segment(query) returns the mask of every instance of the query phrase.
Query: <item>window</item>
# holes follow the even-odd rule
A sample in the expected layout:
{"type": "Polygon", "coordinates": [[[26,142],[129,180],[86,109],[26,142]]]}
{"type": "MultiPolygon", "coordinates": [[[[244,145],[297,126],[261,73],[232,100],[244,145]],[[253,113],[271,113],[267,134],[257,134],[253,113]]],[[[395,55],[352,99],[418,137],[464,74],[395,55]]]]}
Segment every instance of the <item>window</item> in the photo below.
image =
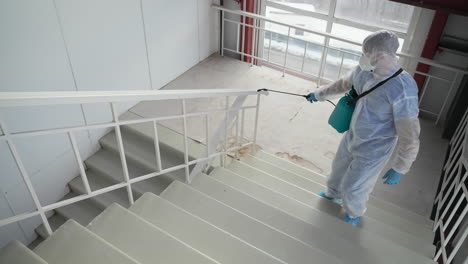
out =
{"type": "Polygon", "coordinates": [[[335,17],[373,26],[380,27],[400,32],[407,32],[413,12],[414,7],[385,0],[337,0],[337,4],[336,8],[335,17]]]}
{"type": "Polygon", "coordinates": [[[285,61],[287,44],[288,42],[286,68],[316,77],[319,76],[331,80],[337,79],[358,64],[362,46],[340,41],[330,38],[327,42],[325,37],[313,33],[306,30],[325,32],[360,43],[372,32],[382,29],[393,30],[399,37],[401,51],[408,32],[415,7],[386,0],[266,0],[266,17],[281,22],[302,27],[298,29],[291,28],[289,42],[287,37],[288,27],[266,22],[265,27],[273,32],[264,34],[264,58],[275,64],[283,66],[285,61]],[[326,58],[326,62],[322,63],[322,58],[326,58]],[[328,49],[324,48],[328,41],[328,49]],[[334,9],[335,13],[329,14],[334,9]]]}
{"type": "Polygon", "coordinates": [[[330,0],[273,0],[270,2],[273,2],[284,5],[310,11],[324,14],[328,14],[328,11],[330,7],[330,0]]]}

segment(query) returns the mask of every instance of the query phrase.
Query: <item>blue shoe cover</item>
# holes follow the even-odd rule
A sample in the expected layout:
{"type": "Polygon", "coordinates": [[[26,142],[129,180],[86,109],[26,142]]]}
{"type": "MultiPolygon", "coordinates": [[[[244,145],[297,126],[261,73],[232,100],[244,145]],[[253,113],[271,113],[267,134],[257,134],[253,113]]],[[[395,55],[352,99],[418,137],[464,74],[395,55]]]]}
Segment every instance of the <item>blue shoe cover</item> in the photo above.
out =
{"type": "Polygon", "coordinates": [[[361,217],[352,218],[346,213],[344,217],[344,221],[347,223],[352,224],[350,225],[357,226],[359,224],[361,217]]]}
{"type": "Polygon", "coordinates": [[[331,197],[327,196],[325,191],[321,191],[320,193],[319,191],[319,195],[324,198],[328,200],[332,201],[338,204],[341,204],[342,203],[342,199],[336,198],[331,197]]]}

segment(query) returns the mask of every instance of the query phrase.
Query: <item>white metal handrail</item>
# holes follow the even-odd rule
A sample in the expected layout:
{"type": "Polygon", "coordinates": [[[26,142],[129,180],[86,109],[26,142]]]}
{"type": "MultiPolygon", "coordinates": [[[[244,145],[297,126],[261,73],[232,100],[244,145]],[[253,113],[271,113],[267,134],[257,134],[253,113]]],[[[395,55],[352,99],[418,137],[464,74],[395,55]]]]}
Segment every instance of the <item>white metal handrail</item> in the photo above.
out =
{"type": "MultiPolygon", "coordinates": [[[[70,104],[106,103],[110,105],[113,121],[104,123],[90,125],[86,124],[76,126],[16,132],[10,132],[4,122],[0,120],[0,128],[3,133],[0,139],[6,141],[10,151],[36,207],[36,211],[24,213],[0,220],[0,227],[39,215],[49,235],[53,232],[46,216],[46,212],[121,188],[126,188],[128,196],[129,203],[133,205],[134,199],[132,189],[132,184],[181,169],[185,170],[186,181],[190,184],[191,178],[189,167],[201,162],[208,162],[214,158],[220,156],[224,157],[228,154],[256,143],[256,136],[258,123],[259,101],[261,93],[250,89],[207,89],[203,90],[119,91],[56,92],[0,92],[0,108],[24,106],[36,106],[70,104]],[[86,193],[72,198],[46,205],[42,205],[14,142],[16,138],[50,134],[67,134],[76,160],[86,193]],[[124,177],[124,181],[101,189],[92,190],[90,186],[82,158],[77,145],[75,135],[77,131],[104,128],[111,128],[115,130],[120,158],[124,177]],[[129,176],[122,136],[120,129],[122,125],[138,124],[152,121],[154,132],[155,162],[157,171],[133,178],[129,176]],[[214,113],[225,113],[225,121],[233,112],[236,119],[236,137],[238,136],[239,122],[239,111],[242,115],[241,136],[244,136],[244,115],[246,109],[255,109],[256,113],[253,138],[252,142],[242,144],[242,140],[236,138],[234,147],[228,148],[226,143],[224,149],[209,152],[210,134],[208,128],[208,115],[214,113]],[[183,119],[184,157],[184,164],[162,169],[157,128],[157,122],[171,119],[183,119]],[[129,120],[119,120],[116,106],[116,102],[138,101],[171,100],[176,99],[181,101],[182,114],[176,115],[152,118],[140,118],[129,120]],[[231,107],[227,99],[225,108],[209,110],[202,112],[186,113],[186,99],[239,96],[243,97],[257,95],[257,104],[253,106],[241,106],[231,107]],[[187,126],[187,118],[195,116],[205,117],[207,152],[205,157],[198,157],[189,161],[187,126]]],[[[223,129],[226,140],[230,127],[226,125],[223,129]]]]}
{"type": "MultiPolygon", "coordinates": [[[[221,14],[221,55],[224,55],[224,51],[228,51],[246,57],[250,57],[253,65],[253,60],[263,61],[282,70],[283,76],[287,71],[305,76],[309,76],[317,79],[317,84],[320,85],[321,81],[324,80],[329,82],[334,81],[323,77],[324,69],[328,51],[333,50],[340,52],[341,56],[341,61],[339,67],[339,76],[341,76],[345,54],[360,56],[361,54],[334,47],[329,44],[331,39],[358,46],[362,46],[362,43],[330,33],[311,29],[279,21],[260,15],[248,12],[237,10],[233,10],[216,5],[212,5],[213,9],[218,10],[221,14]],[[282,64],[270,61],[271,41],[271,33],[270,36],[267,56],[261,57],[253,53],[248,54],[239,49],[239,38],[241,26],[252,28],[253,36],[260,31],[274,33],[286,37],[286,49],[284,53],[284,59],[282,64]],[[301,71],[287,66],[288,58],[289,40],[297,39],[305,42],[303,54],[301,71]],[[319,63],[319,74],[315,75],[304,71],[304,62],[305,64],[308,45],[315,45],[324,48],[319,63]],[[224,47],[225,22],[237,25],[236,50],[224,47]],[[295,29],[324,37],[325,39],[324,43],[320,43],[292,36],[291,35],[291,29],[295,29]],[[225,18],[225,13],[236,15],[243,17],[248,17],[253,19],[253,25],[225,18]],[[288,33],[284,33],[265,28],[264,22],[267,22],[286,27],[288,33]],[[256,23],[260,21],[264,23],[256,23]]],[[[439,63],[428,59],[404,53],[397,53],[398,56],[404,59],[407,65],[419,63],[448,71],[453,73],[451,80],[416,70],[409,70],[413,74],[419,74],[427,77],[421,90],[419,101],[420,105],[426,95],[428,85],[433,79],[441,81],[447,84],[448,90],[441,107],[437,113],[421,108],[421,112],[427,113],[436,117],[436,124],[438,124],[446,107],[454,89],[458,79],[464,75],[468,74],[466,69],[461,68],[439,63]]]]}
{"type": "Polygon", "coordinates": [[[468,111],[466,111],[461,121],[450,142],[450,148],[444,168],[443,178],[440,189],[435,199],[435,219],[433,229],[434,232],[438,232],[440,239],[440,246],[435,255],[434,260],[436,261],[442,256],[442,263],[451,263],[468,235],[468,227],[462,228],[463,219],[468,219],[468,192],[466,182],[468,178],[468,149],[466,148],[468,143],[468,111]],[[464,201],[465,203],[464,208],[460,214],[456,216],[456,212],[460,210],[464,201]],[[450,252],[447,250],[448,246],[454,249],[450,252]],[[450,232],[447,231],[450,226],[450,232]],[[457,236],[457,241],[454,240],[457,236]]]}

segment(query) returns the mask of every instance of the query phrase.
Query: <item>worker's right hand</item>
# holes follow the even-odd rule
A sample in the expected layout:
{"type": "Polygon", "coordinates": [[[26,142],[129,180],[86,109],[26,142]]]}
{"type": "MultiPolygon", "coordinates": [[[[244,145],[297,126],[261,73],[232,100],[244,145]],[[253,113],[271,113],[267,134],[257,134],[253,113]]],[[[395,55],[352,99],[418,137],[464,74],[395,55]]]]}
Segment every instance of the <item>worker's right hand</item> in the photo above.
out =
{"type": "Polygon", "coordinates": [[[314,92],[312,92],[308,94],[306,98],[308,102],[309,101],[311,103],[316,102],[318,101],[316,97],[315,96],[314,92]]]}

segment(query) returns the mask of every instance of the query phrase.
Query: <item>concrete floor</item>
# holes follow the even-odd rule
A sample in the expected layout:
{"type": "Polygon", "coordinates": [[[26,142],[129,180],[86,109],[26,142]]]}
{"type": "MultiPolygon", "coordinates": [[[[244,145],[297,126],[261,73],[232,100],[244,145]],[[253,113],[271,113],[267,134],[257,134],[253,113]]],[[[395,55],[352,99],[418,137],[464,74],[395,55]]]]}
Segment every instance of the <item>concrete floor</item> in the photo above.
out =
{"type": "MultiPolygon", "coordinates": [[[[334,155],[342,136],[329,126],[327,122],[329,116],[333,109],[332,105],[328,103],[318,103],[310,104],[303,98],[271,93],[267,96],[262,96],[259,124],[258,144],[262,149],[288,159],[312,170],[325,175],[329,173],[334,155]]],[[[177,78],[162,89],[192,89],[249,88],[253,89],[268,88],[303,94],[316,88],[315,83],[289,75],[282,77],[282,73],[266,67],[253,66],[230,58],[213,55],[177,78]]],[[[421,120],[422,129],[420,154],[411,171],[403,177],[401,184],[394,186],[383,185],[382,181],[378,181],[373,193],[376,196],[427,217],[430,213],[448,142],[440,138],[441,131],[433,125],[432,121],[421,120]]],[[[181,110],[180,103],[173,101],[164,102],[142,102],[129,110],[141,116],[150,117],[179,114],[181,110]]],[[[203,111],[209,109],[224,109],[225,98],[215,100],[201,99],[187,101],[187,112],[203,111]]],[[[205,126],[202,118],[189,118],[188,123],[188,134],[193,138],[205,143],[205,126]]],[[[246,114],[245,137],[250,140],[253,134],[254,111],[249,110],[246,114]]],[[[162,122],[166,126],[181,131],[182,119],[162,122]]],[[[210,115],[210,133],[216,129],[215,124],[224,116],[221,114],[210,115]]],[[[255,97],[249,98],[244,105],[255,105],[255,97]]]]}

